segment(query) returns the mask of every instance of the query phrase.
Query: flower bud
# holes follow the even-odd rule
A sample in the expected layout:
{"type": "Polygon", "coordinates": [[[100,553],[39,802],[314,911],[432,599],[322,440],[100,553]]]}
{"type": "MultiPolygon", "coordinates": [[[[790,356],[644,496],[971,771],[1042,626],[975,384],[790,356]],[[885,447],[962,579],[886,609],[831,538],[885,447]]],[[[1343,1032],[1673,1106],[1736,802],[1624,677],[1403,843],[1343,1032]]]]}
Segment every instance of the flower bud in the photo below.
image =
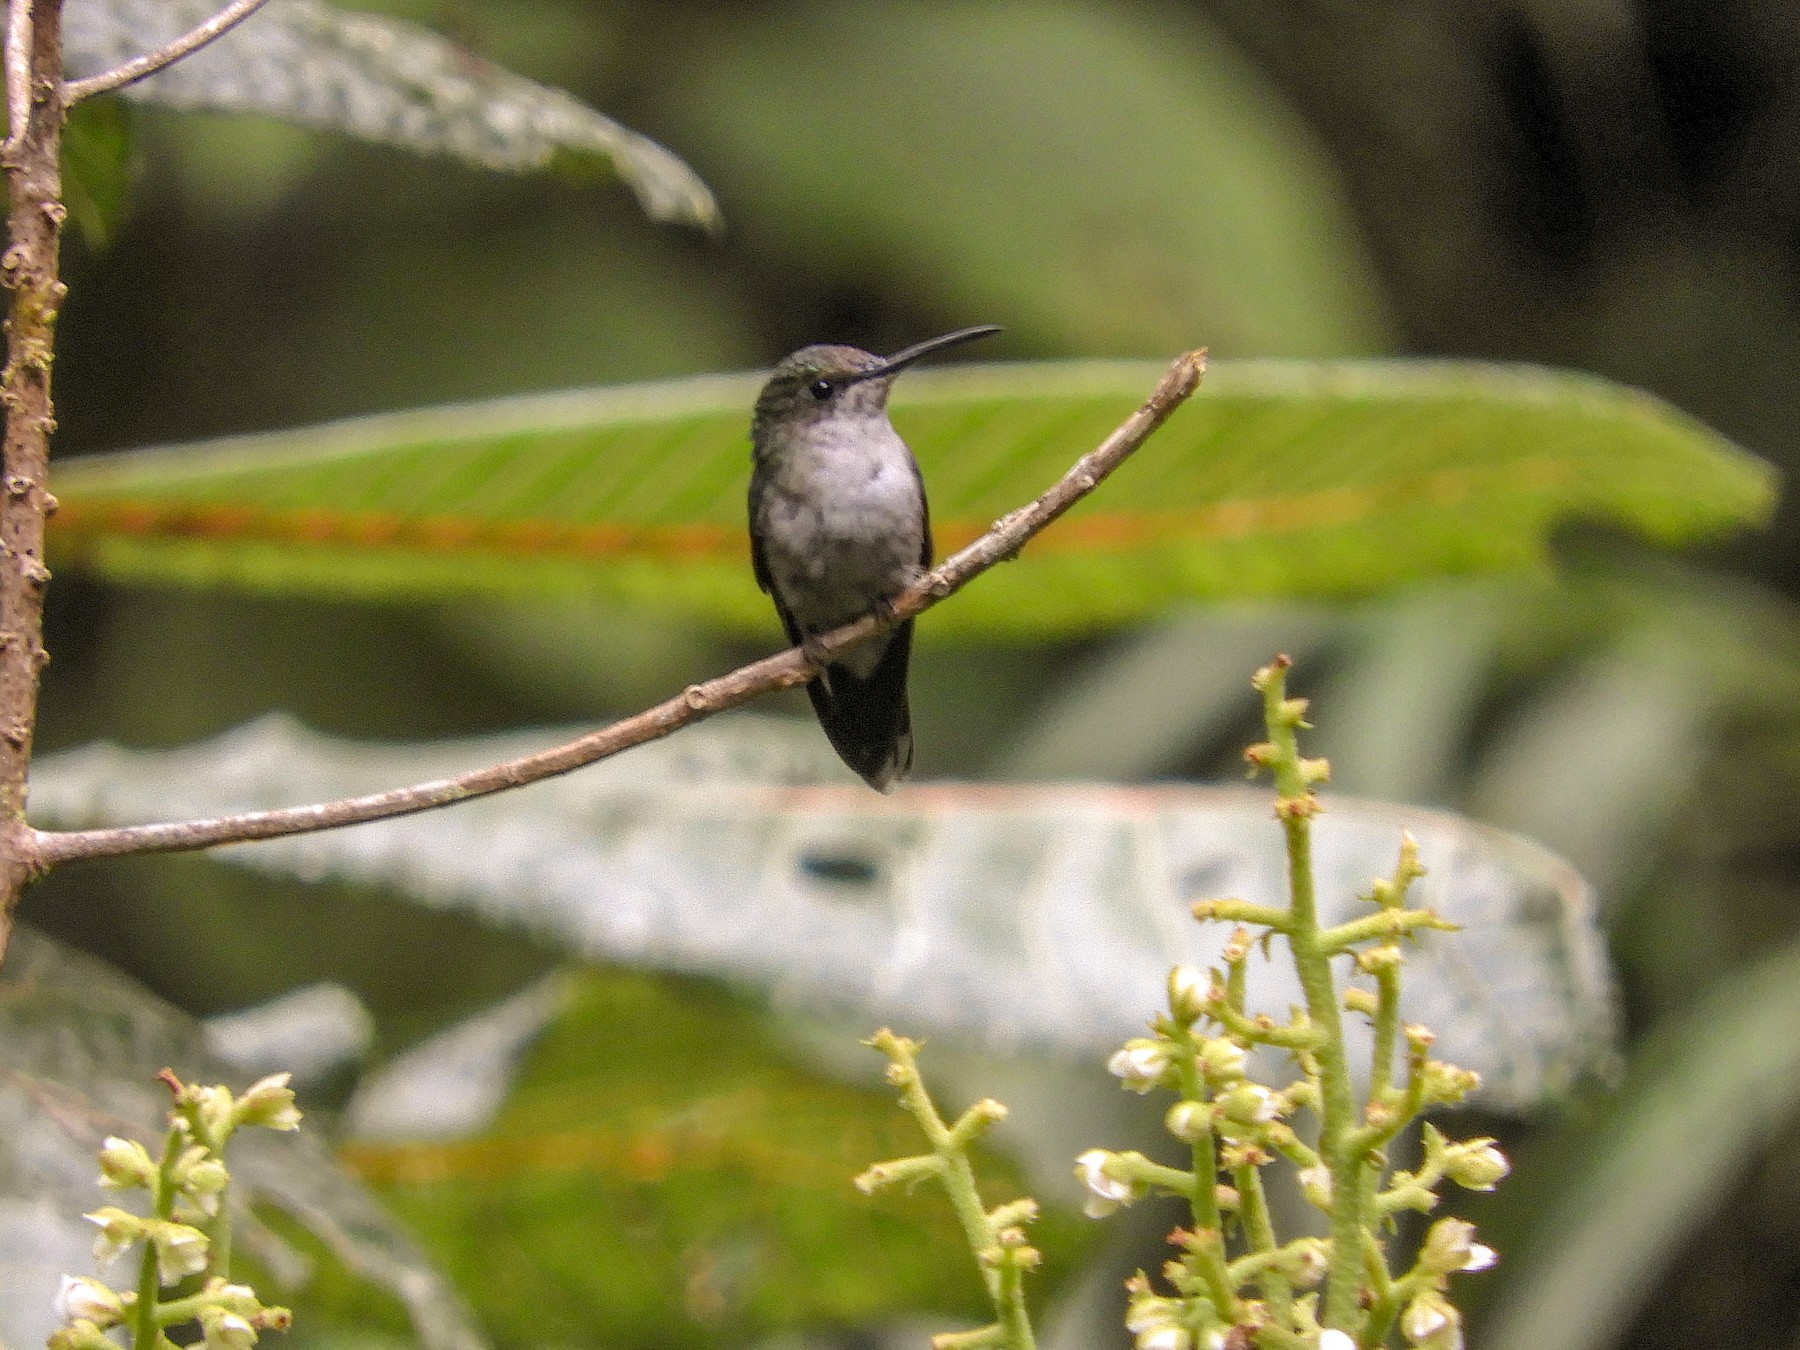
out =
{"type": "Polygon", "coordinates": [[[1409,1302],[1400,1319],[1402,1332],[1406,1339],[1421,1350],[1463,1350],[1462,1325],[1460,1312],[1435,1290],[1426,1290],[1409,1302]]]}
{"type": "Polygon", "coordinates": [[[1282,1268],[1297,1285],[1307,1289],[1323,1280],[1328,1270],[1328,1244],[1322,1239],[1311,1238],[1297,1240],[1291,1244],[1282,1262],[1282,1268]]]}
{"type": "Polygon", "coordinates": [[[1127,1288],[1131,1293],[1124,1321],[1125,1327],[1136,1337],[1140,1337],[1163,1326],[1178,1322],[1181,1311],[1180,1300],[1153,1295],[1146,1280],[1140,1283],[1141,1271],[1138,1277],[1128,1283],[1127,1288]]]}
{"type": "Polygon", "coordinates": [[[1169,1005],[1173,1018],[1182,1025],[1190,1025],[1202,1017],[1207,1009],[1210,981],[1208,975],[1197,967],[1183,964],[1173,967],[1169,973],[1168,984],[1169,1005]]]}
{"type": "Polygon", "coordinates": [[[53,1332],[47,1342],[48,1350],[118,1350],[117,1344],[92,1322],[85,1319],[76,1319],[53,1332]]]}
{"type": "Polygon", "coordinates": [[[221,1086],[189,1085],[183,1089],[182,1095],[191,1112],[202,1140],[222,1144],[235,1124],[235,1104],[229,1090],[221,1086]]]}
{"type": "Polygon", "coordinates": [[[1190,1100],[1176,1102],[1165,1115],[1165,1125],[1171,1135],[1182,1142],[1190,1144],[1197,1143],[1210,1132],[1212,1118],[1210,1109],[1203,1103],[1190,1100]]]}
{"type": "Polygon", "coordinates": [[[1355,1343],[1348,1334],[1340,1330],[1334,1328],[1321,1331],[1318,1343],[1318,1350],[1356,1350],[1355,1343]]]}
{"type": "Polygon", "coordinates": [[[1354,959],[1360,970],[1371,974],[1383,969],[1397,967],[1403,964],[1404,959],[1400,948],[1396,943],[1389,941],[1358,951],[1354,959]]]}
{"type": "Polygon", "coordinates": [[[1167,1045],[1157,1040],[1138,1038],[1129,1042],[1108,1061],[1108,1071],[1122,1080],[1122,1086],[1142,1095],[1163,1084],[1172,1069],[1167,1045]]]}
{"type": "Polygon", "coordinates": [[[213,1305],[248,1318],[253,1318],[264,1310],[253,1289],[246,1285],[226,1283],[222,1278],[215,1277],[208,1285],[204,1293],[213,1305]]]}
{"type": "Polygon", "coordinates": [[[1213,1037],[1205,1040],[1199,1045],[1198,1062],[1201,1070],[1208,1083],[1216,1085],[1235,1081],[1244,1077],[1247,1055],[1243,1047],[1227,1037],[1213,1037]]]}
{"type": "Polygon", "coordinates": [[[1167,1322],[1145,1331],[1137,1336],[1135,1342],[1137,1350],[1192,1350],[1192,1337],[1186,1328],[1174,1322],[1167,1322]]]}
{"type": "Polygon", "coordinates": [[[100,1173],[99,1184],[108,1189],[120,1190],[153,1187],[155,1180],[157,1167],[142,1144],[116,1136],[109,1136],[104,1142],[99,1154],[100,1173]]]}
{"type": "Polygon", "coordinates": [[[989,1221],[997,1229],[1013,1228],[1035,1222],[1039,1216],[1039,1207],[1036,1201],[1028,1196],[996,1205],[988,1214],[989,1221]]]}
{"type": "Polygon", "coordinates": [[[1445,1151],[1444,1174],[1464,1188],[1480,1191],[1489,1191],[1510,1172],[1510,1164],[1491,1138],[1481,1138],[1449,1146],[1445,1151]]]}
{"type": "Polygon", "coordinates": [[[116,1325],[124,1318],[124,1307],[120,1296],[100,1281],[89,1278],[64,1275],[54,1305],[57,1318],[66,1324],[81,1320],[100,1328],[116,1325]]]}
{"type": "Polygon", "coordinates": [[[257,1342],[258,1332],[251,1320],[239,1314],[215,1306],[203,1309],[199,1316],[206,1350],[247,1350],[257,1342]]]}
{"type": "Polygon", "coordinates": [[[1297,1178],[1306,1199],[1318,1209],[1329,1212],[1332,1206],[1333,1186],[1330,1170],[1321,1163],[1298,1170],[1297,1178]]]}
{"type": "Polygon", "coordinates": [[[294,1095],[288,1086],[292,1074],[284,1072],[264,1077],[249,1087],[236,1105],[235,1122],[240,1125],[254,1125],[284,1131],[297,1130],[303,1115],[295,1104],[294,1095]]]}
{"type": "Polygon", "coordinates": [[[1263,1084],[1244,1082],[1219,1098],[1219,1107],[1227,1119],[1241,1125],[1267,1124],[1277,1118],[1280,1104],[1274,1093],[1263,1084]]]}
{"type": "Polygon", "coordinates": [[[210,1217],[218,1213],[221,1197],[231,1179],[221,1159],[209,1158],[190,1169],[181,1183],[182,1190],[193,1202],[196,1208],[205,1216],[210,1217]]]}
{"type": "Polygon", "coordinates": [[[1475,1225],[1459,1219],[1445,1218],[1433,1224],[1422,1245],[1418,1259],[1419,1267],[1440,1276],[1461,1272],[1479,1271],[1490,1267],[1496,1258],[1492,1249],[1474,1241],[1475,1225]]]}

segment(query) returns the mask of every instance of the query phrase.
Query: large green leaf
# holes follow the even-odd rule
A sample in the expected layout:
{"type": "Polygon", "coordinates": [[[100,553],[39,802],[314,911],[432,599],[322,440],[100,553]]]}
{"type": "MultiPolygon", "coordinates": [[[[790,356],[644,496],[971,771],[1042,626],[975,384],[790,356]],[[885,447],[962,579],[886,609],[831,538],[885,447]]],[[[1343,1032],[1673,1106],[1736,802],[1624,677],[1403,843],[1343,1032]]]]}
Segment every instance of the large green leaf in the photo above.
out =
{"type": "MultiPolygon", "coordinates": [[[[1177,598],[1368,592],[1419,576],[1540,565],[1553,527],[1573,519],[1607,521],[1669,544],[1766,517],[1773,497],[1772,470],[1699,423],[1651,397],[1575,373],[1451,363],[1249,363],[1217,367],[1199,394],[1115,478],[1023,553],[931,618],[928,628],[1044,633],[1125,623],[1177,598]]],[[[381,416],[282,433],[60,464],[53,556],[119,578],[379,596],[440,595],[473,590],[597,594],[764,632],[770,615],[752,580],[743,522],[753,375],[591,390],[381,416]]],[[[1102,362],[973,367],[912,375],[896,387],[895,416],[925,469],[941,550],[955,549],[1038,492],[1119,422],[1161,374],[1156,364],[1102,362]]]]}

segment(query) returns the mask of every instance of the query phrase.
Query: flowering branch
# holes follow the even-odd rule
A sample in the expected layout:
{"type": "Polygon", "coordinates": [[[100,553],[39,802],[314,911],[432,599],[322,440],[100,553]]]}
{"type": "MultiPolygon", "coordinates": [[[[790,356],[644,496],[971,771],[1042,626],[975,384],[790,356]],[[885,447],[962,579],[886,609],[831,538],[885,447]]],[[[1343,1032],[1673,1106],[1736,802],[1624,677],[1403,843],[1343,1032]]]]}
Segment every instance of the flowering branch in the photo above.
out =
{"type": "Polygon", "coordinates": [[[953,1123],[945,1124],[924,1085],[915,1062],[919,1044],[883,1028],[866,1043],[888,1057],[887,1081],[900,1089],[902,1105],[918,1122],[933,1152],[875,1164],[857,1177],[854,1184],[866,1194],[890,1185],[932,1178],[943,1186],[977,1260],[998,1320],[969,1332],[943,1334],[933,1338],[934,1350],[1035,1350],[1035,1338],[1023,1294],[1023,1275],[1040,1264],[1041,1254],[1027,1242],[1023,1226],[1037,1217],[1037,1204],[1027,1198],[987,1209],[979,1196],[969,1152],[975,1140],[1006,1115],[1006,1107],[988,1098],[976,1103],[953,1123]]]}
{"type": "Polygon", "coordinates": [[[1382,1238],[1384,1226],[1399,1210],[1431,1211],[1444,1181],[1486,1191],[1506,1175],[1508,1164],[1489,1138],[1452,1143],[1428,1123],[1423,1128],[1423,1161],[1417,1172],[1387,1174],[1385,1147],[1428,1108],[1459,1101],[1479,1084],[1476,1075],[1430,1058],[1432,1032],[1400,1021],[1401,942],[1424,930],[1452,928],[1429,910],[1406,907],[1408,888],[1423,874],[1414,840],[1404,835],[1396,868],[1365,895],[1375,912],[1332,927],[1321,926],[1311,871],[1311,821],[1321,808],[1312,790],[1330,775],[1325,761],[1301,758],[1296,741],[1307,705],[1285,695],[1286,657],[1256,674],[1269,739],[1246,752],[1252,765],[1271,771],[1288,859],[1289,905],[1284,909],[1225,899],[1196,904],[1196,918],[1256,925],[1287,942],[1306,1002],[1283,1023],[1247,1010],[1247,961],[1259,939],[1239,925],[1224,945],[1221,970],[1175,969],[1169,980],[1168,1012],[1111,1058],[1109,1069],[1134,1091],[1173,1090],[1180,1097],[1164,1118],[1169,1133],[1191,1147],[1192,1171],[1155,1164],[1139,1153],[1089,1149],[1076,1162],[1096,1218],[1155,1190],[1189,1200],[1194,1226],[1173,1236],[1181,1254],[1163,1268],[1171,1293],[1158,1293],[1142,1272],[1128,1282],[1127,1324],[1140,1350],[1216,1350],[1253,1344],[1266,1350],[1371,1350],[1386,1343],[1395,1326],[1416,1350],[1461,1350],[1462,1317],[1447,1295],[1451,1275],[1484,1269],[1495,1259],[1465,1221],[1444,1218],[1432,1225],[1411,1267],[1393,1275],[1382,1238]],[[1305,1198],[1329,1216],[1328,1237],[1279,1241],[1264,1193],[1261,1170],[1279,1156],[1296,1166],[1305,1198]],[[1373,1041],[1365,1094],[1358,1100],[1347,1057],[1342,1013],[1368,1017],[1373,1041]],[[1254,1048],[1284,1052],[1300,1069],[1296,1081],[1277,1091],[1247,1077],[1248,1054],[1254,1048]],[[1347,954],[1374,988],[1351,983],[1340,991],[1330,963],[1347,954]],[[1319,1120],[1316,1148],[1305,1142],[1289,1120],[1304,1108],[1319,1120]],[[1394,1063],[1405,1043],[1405,1080],[1396,1083],[1394,1063]]]}
{"type": "Polygon", "coordinates": [[[99,1230],[94,1245],[95,1262],[105,1268],[135,1246],[141,1247],[136,1287],[119,1293],[97,1278],[65,1275],[56,1301],[61,1326],[49,1339],[49,1350],[119,1350],[107,1333],[113,1327],[127,1327],[133,1350],[168,1348],[167,1328],[197,1322],[204,1350],[252,1350],[263,1330],[287,1330],[292,1316],[286,1308],[263,1304],[250,1287],[229,1282],[231,1245],[225,1144],[238,1129],[255,1125],[283,1131],[297,1129],[301,1118],[285,1073],[263,1078],[237,1097],[224,1087],[185,1085],[167,1068],[159,1075],[174,1098],[160,1160],[135,1140],[110,1136],[99,1153],[99,1184],[108,1190],[148,1192],[148,1216],[110,1204],[84,1216],[99,1230]],[[185,1295],[169,1298],[164,1292],[198,1279],[203,1283],[185,1295]]]}

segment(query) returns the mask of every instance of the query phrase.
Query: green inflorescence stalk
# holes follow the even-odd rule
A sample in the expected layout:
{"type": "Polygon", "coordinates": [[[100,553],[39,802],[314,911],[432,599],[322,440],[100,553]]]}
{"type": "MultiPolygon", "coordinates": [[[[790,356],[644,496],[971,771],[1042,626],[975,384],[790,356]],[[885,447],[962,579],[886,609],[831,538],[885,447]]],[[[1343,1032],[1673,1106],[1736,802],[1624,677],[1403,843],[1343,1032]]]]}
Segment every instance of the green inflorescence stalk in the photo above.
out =
{"type": "Polygon", "coordinates": [[[1023,1226],[1036,1217],[1036,1204],[1026,1199],[988,1210],[980,1196],[969,1151],[977,1139],[1007,1114],[1003,1105],[988,1098],[976,1103],[949,1125],[943,1120],[924,1085],[915,1062],[919,1044],[883,1028],[866,1043],[889,1057],[888,1082],[900,1090],[902,1104],[918,1123],[933,1152],[876,1164],[857,1177],[855,1184],[866,1193],[894,1183],[932,1177],[942,1184],[977,1262],[997,1317],[989,1327],[935,1338],[939,1350],[975,1350],[979,1347],[1003,1346],[1010,1350],[1035,1350],[1036,1342],[1023,1291],[1023,1274],[1037,1265],[1041,1255],[1025,1241],[1023,1226]]]}
{"type": "Polygon", "coordinates": [[[1331,955],[1318,920],[1312,861],[1311,821],[1320,808],[1311,788],[1328,777],[1326,763],[1300,757],[1296,732],[1304,725],[1305,702],[1285,697],[1287,661],[1281,658],[1258,673],[1254,683],[1263,697],[1268,738],[1253,760],[1271,771],[1277,792],[1276,813],[1285,833],[1290,901],[1285,929],[1311,1023],[1323,1033],[1315,1050],[1321,1099],[1318,1153],[1331,1178],[1330,1258],[1321,1323],[1351,1333],[1358,1323],[1368,1176],[1374,1170],[1355,1140],[1356,1102],[1346,1054],[1336,986],[1330,966],[1331,955]]]}

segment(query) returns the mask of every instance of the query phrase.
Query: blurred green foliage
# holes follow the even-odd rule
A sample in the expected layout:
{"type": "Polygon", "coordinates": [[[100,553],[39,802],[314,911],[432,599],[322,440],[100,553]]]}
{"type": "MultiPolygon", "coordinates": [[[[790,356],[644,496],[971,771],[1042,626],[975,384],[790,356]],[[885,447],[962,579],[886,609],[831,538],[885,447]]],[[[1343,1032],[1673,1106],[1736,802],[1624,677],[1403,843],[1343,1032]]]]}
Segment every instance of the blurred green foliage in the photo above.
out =
{"type": "MultiPolygon", "coordinates": [[[[467,1295],[502,1345],[735,1346],[776,1333],[875,1321],[912,1306],[974,1319],[986,1304],[952,1216],[931,1192],[866,1198],[845,1183],[869,1160],[918,1151],[915,1129],[886,1090],[830,1084],[800,1069],[732,997],[675,981],[620,972],[586,976],[562,1016],[533,1049],[500,1116],[480,1136],[449,1141],[353,1144],[346,1161],[380,1191],[467,1295]]],[[[1095,1232],[1069,1209],[1052,1209],[1032,1231],[1047,1255],[1046,1279],[1058,1280],[1095,1232]]],[[[1018,1172],[995,1161],[982,1176],[995,1204],[1023,1193],[1018,1172]]],[[[327,1315],[350,1321],[362,1296],[336,1286],[318,1291],[327,1315]]]]}
{"type": "MultiPolygon", "coordinates": [[[[1800,215],[1790,156],[1800,9],[1754,0],[1704,6],[1271,6],[1251,0],[846,6],[423,0],[389,8],[439,25],[502,63],[575,92],[682,153],[722,193],[724,242],[654,230],[616,187],[501,179],[266,125],[147,112],[133,120],[141,177],[109,242],[70,240],[58,454],[287,427],[343,415],[571,385],[754,367],[821,337],[883,349],[969,321],[1009,322],[1004,357],[1164,356],[1201,341],[1223,356],[1459,355],[1569,365],[1648,387],[1784,467],[1798,463],[1800,299],[1793,284],[1800,215]]],[[[1535,830],[1604,881],[1621,961],[1635,1083],[1664,1067],[1647,1027],[1678,1028],[1704,990],[1731,991],[1758,954],[1792,938],[1800,892],[1800,623],[1787,596],[1800,581],[1789,507],[1771,533],[1705,559],[1646,571],[1632,546],[1584,535],[1564,551],[1573,584],[1418,592],[1346,615],[1296,608],[1170,619],[1113,637],[997,647],[968,636],[920,661],[915,694],[923,770],[974,774],[1029,763],[1071,776],[1219,773],[1241,738],[1219,709],[1272,646],[1316,649],[1322,723],[1342,778],[1361,791],[1455,805],[1535,830]],[[1132,670],[1153,693],[1108,724],[1096,693],[1132,670]]],[[[774,645],[620,606],[459,603],[385,608],[103,586],[69,572],[52,589],[42,743],[183,741],[276,705],[356,735],[418,735],[617,712],[774,645]]],[[[185,895],[243,1000],[284,983],[289,961],[349,979],[414,1033],[492,995],[478,935],[433,942],[443,917],[415,917],[419,957],[384,961],[388,930],[274,921],[269,908],[299,894],[188,864],[123,864],[53,879],[28,899],[29,916],[114,954],[167,990],[172,897],[185,895]]],[[[1737,1347],[1792,1345],[1800,1264],[1798,1122],[1781,1096],[1660,1254],[1655,1303],[1618,1316],[1588,1344],[1691,1345],[1696,1326],[1737,1347]]],[[[1637,1110],[1637,1093],[1581,1101],[1566,1119],[1504,1126],[1520,1175],[1487,1209],[1501,1250],[1557,1240],[1531,1175],[1605,1156],[1608,1112],[1637,1110]]],[[[1617,1186],[1656,1188],[1671,1159],[1658,1156],[1617,1186]]]]}
{"type": "Polygon", "coordinates": [[[64,199],[73,227],[96,246],[103,247],[127,210],[131,170],[129,112],[119,100],[99,99],[78,104],[66,120],[62,150],[64,199]]]}

